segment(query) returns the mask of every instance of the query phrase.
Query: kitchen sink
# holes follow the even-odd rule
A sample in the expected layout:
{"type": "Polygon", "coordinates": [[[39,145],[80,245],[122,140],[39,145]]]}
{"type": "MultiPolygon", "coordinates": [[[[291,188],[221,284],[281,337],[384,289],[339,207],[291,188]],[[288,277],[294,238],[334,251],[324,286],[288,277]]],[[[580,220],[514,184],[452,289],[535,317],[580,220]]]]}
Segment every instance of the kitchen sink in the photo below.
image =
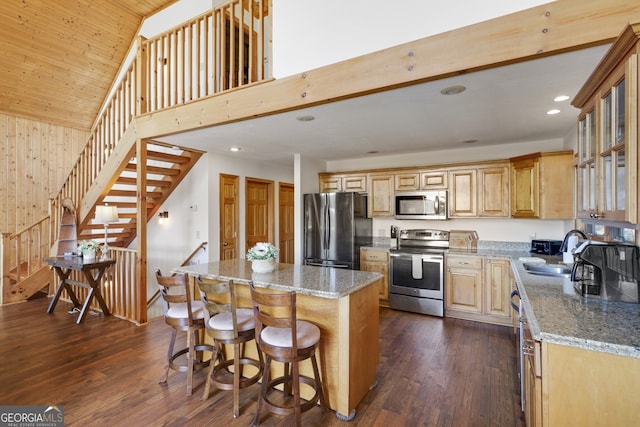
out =
{"type": "Polygon", "coordinates": [[[526,270],[531,274],[532,274],[561,277],[570,277],[572,270],[572,266],[561,264],[532,263],[524,263],[523,265],[526,270]]]}

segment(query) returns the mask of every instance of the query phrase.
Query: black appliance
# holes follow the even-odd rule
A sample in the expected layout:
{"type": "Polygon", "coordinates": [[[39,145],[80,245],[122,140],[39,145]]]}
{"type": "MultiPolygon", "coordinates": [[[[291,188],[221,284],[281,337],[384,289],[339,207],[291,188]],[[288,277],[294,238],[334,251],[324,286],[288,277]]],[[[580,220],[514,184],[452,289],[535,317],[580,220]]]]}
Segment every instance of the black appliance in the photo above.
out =
{"type": "Polygon", "coordinates": [[[546,255],[552,256],[560,254],[562,244],[562,240],[552,240],[536,239],[531,240],[531,248],[530,252],[535,254],[546,255]]]}
{"type": "Polygon", "coordinates": [[[577,253],[572,272],[571,279],[574,283],[574,287],[579,294],[585,296],[597,297],[604,300],[640,303],[640,249],[634,246],[619,244],[588,244],[577,253]]]}
{"type": "Polygon", "coordinates": [[[372,219],[367,217],[367,195],[347,191],[338,193],[317,193],[304,195],[304,257],[306,265],[323,266],[353,269],[360,269],[360,247],[370,245],[372,241],[372,219]]]}
{"type": "Polygon", "coordinates": [[[419,229],[417,230],[401,230],[397,236],[397,247],[390,250],[389,304],[390,308],[400,310],[432,315],[442,317],[444,316],[444,253],[449,247],[449,231],[419,229]]]}

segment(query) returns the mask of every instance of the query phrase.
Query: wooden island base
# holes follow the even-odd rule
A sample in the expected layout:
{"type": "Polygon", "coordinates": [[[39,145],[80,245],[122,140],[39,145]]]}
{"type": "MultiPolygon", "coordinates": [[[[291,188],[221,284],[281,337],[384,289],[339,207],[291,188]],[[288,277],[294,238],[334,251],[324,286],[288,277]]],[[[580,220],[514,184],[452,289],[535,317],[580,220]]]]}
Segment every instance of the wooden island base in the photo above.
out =
{"type": "MultiPolygon", "coordinates": [[[[259,274],[260,279],[251,273],[250,264],[240,260],[195,265],[176,268],[173,272],[189,274],[196,291],[195,277],[200,276],[216,280],[234,280],[239,307],[252,307],[248,283],[253,280],[257,287],[271,289],[275,292],[286,290],[296,292],[297,318],[315,323],[321,329],[321,340],[318,357],[327,403],[339,418],[347,420],[354,418],[356,408],[366,394],[376,383],[376,373],[379,360],[379,307],[378,290],[382,276],[377,273],[354,271],[333,271],[327,268],[281,264],[276,273],[259,274]],[[313,283],[325,291],[305,289],[301,278],[305,278],[304,282],[313,283]],[[317,277],[317,281],[309,280],[317,277]]],[[[302,375],[313,376],[311,362],[303,361],[300,366],[302,375]]],[[[256,357],[255,345],[247,345],[246,356],[256,357]]],[[[301,392],[303,398],[311,398],[312,391],[303,386],[301,392]]],[[[274,363],[273,374],[282,374],[282,364],[274,363]]]]}
{"type": "MultiPolygon", "coordinates": [[[[321,373],[328,405],[342,418],[349,419],[354,416],[356,407],[376,381],[376,371],[379,360],[378,338],[379,334],[379,315],[377,283],[338,299],[330,299],[298,294],[296,303],[298,318],[313,322],[320,328],[322,337],[318,355],[321,373]]],[[[251,307],[251,303],[248,285],[236,284],[239,306],[251,307]]],[[[311,362],[306,361],[300,364],[301,374],[313,377],[311,362]]],[[[312,392],[303,386],[301,389],[303,398],[311,398],[312,392]]],[[[272,374],[281,373],[282,365],[275,362],[272,374]]],[[[248,346],[247,353],[251,354],[252,346],[248,346]]]]}

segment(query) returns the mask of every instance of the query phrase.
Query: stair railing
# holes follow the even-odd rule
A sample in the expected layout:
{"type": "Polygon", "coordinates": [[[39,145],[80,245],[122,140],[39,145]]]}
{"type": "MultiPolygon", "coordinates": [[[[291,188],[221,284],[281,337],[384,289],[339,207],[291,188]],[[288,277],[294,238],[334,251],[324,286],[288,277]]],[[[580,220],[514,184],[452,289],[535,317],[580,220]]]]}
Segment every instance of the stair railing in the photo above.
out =
{"type": "MultiPolygon", "coordinates": [[[[65,196],[79,203],[94,183],[101,170],[136,116],[180,104],[184,104],[266,79],[268,73],[265,66],[266,48],[270,39],[268,0],[233,0],[151,39],[138,38],[136,45],[137,54],[108,95],[92,128],[88,142],[82,151],[53,203],[58,208],[65,196]]],[[[55,233],[60,229],[56,218],[52,218],[51,230],[55,233]]],[[[85,218],[78,218],[81,223],[85,218]]]]}
{"type": "MultiPolygon", "coordinates": [[[[138,38],[136,45],[137,53],[131,64],[122,72],[109,93],[91,130],[89,139],[57,195],[50,202],[50,215],[47,219],[46,231],[40,222],[28,227],[39,232],[23,230],[22,234],[36,233],[37,237],[13,239],[3,233],[1,272],[2,284],[8,281],[17,259],[27,261],[27,269],[47,255],[52,245],[58,238],[62,200],[67,197],[79,204],[96,181],[101,171],[137,116],[157,110],[191,102],[244,86],[264,81],[269,76],[267,57],[271,26],[268,0],[233,0],[151,39],[138,38]],[[46,241],[46,248],[40,243],[46,241]]],[[[129,293],[114,299],[130,303],[131,289],[128,285],[117,289],[129,293]]],[[[135,319],[138,314],[131,314],[125,310],[122,317],[135,319]]],[[[122,275],[123,279],[134,281],[135,276],[122,275]]],[[[137,263],[129,265],[134,271],[137,263]]],[[[81,223],[85,218],[78,218],[81,223]]]]}
{"type": "Polygon", "coordinates": [[[16,284],[33,274],[42,267],[44,263],[43,258],[48,257],[51,246],[49,227],[50,221],[50,217],[46,216],[34,224],[15,233],[1,233],[2,241],[0,245],[0,253],[2,262],[0,263],[1,283],[0,305],[10,301],[9,294],[12,284],[16,284]]]}
{"type": "MultiPolygon", "coordinates": [[[[202,251],[206,251],[207,242],[202,242],[182,263],[180,266],[185,266],[191,263],[191,262],[195,257],[197,255],[202,251]]],[[[159,290],[157,290],[152,297],[147,300],[147,309],[158,299],[159,295],[159,290]]]]}

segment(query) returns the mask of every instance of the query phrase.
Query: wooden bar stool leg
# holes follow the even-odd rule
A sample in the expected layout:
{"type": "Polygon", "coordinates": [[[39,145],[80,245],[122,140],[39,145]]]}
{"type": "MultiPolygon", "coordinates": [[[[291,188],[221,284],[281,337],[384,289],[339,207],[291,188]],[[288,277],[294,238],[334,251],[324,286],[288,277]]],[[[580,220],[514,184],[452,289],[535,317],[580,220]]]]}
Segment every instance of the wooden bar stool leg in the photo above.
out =
{"type": "Polygon", "coordinates": [[[251,426],[258,426],[259,424],[262,406],[263,406],[263,396],[266,396],[268,384],[270,380],[270,374],[271,358],[266,355],[265,359],[261,385],[258,400],[256,412],[254,418],[252,419],[251,426]]]}
{"type": "Polygon", "coordinates": [[[192,394],[193,384],[193,372],[195,353],[194,347],[195,335],[195,331],[189,331],[187,334],[187,345],[188,349],[187,358],[187,394],[190,395],[192,394]]]}
{"type": "Polygon", "coordinates": [[[169,370],[170,369],[171,359],[173,355],[174,347],[176,336],[176,330],[172,328],[171,331],[171,336],[168,348],[167,355],[167,363],[164,372],[159,381],[160,384],[166,384],[167,382],[169,370]]]}

